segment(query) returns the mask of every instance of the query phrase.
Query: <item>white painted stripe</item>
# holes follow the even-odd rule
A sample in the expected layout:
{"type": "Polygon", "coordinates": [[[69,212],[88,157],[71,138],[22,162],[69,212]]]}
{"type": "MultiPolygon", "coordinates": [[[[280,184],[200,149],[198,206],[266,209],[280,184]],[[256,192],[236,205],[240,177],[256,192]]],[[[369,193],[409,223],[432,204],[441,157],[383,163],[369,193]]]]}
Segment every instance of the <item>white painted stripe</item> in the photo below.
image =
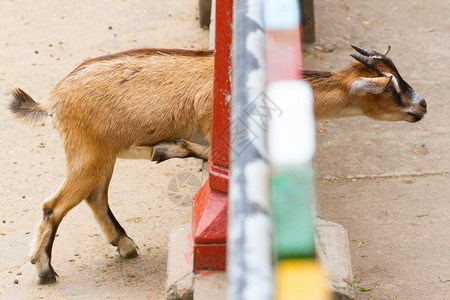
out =
{"type": "Polygon", "coordinates": [[[264,21],[267,29],[273,29],[280,30],[298,28],[300,21],[298,0],[264,0],[264,21]]]}
{"type": "Polygon", "coordinates": [[[273,118],[268,120],[267,138],[268,151],[271,164],[279,166],[308,163],[313,157],[315,150],[315,128],[313,108],[313,95],[310,86],[305,81],[299,80],[292,80],[288,81],[277,81],[270,84],[267,89],[267,96],[272,101],[281,109],[281,116],[273,118]]]}

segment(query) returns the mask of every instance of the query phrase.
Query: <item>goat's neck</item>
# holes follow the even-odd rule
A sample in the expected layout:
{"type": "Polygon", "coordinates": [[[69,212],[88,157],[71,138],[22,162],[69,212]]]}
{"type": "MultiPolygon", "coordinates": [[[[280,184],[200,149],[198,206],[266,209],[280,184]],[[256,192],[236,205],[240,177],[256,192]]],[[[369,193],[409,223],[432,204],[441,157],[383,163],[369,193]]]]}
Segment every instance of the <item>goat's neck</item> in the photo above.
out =
{"type": "Polygon", "coordinates": [[[348,79],[345,73],[331,72],[304,71],[305,80],[308,81],[312,88],[314,96],[314,110],[316,119],[336,118],[352,116],[358,116],[363,114],[361,107],[356,103],[355,98],[350,95],[348,85],[348,79]]]}

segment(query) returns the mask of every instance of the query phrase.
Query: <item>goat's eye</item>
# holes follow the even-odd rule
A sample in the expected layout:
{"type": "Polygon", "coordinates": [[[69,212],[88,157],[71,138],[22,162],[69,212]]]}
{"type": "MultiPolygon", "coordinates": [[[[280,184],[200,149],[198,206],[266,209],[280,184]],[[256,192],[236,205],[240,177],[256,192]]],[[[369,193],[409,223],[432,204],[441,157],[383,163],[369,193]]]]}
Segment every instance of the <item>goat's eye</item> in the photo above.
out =
{"type": "Polygon", "coordinates": [[[391,92],[393,87],[392,88],[392,84],[390,83],[385,87],[384,92],[391,92]]]}

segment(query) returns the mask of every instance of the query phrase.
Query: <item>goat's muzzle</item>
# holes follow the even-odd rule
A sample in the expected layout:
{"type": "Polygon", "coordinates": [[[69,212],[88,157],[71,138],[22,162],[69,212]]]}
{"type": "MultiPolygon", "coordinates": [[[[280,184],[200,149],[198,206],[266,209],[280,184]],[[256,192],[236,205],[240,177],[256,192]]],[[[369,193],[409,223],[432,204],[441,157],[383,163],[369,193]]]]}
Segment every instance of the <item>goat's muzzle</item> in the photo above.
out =
{"type": "Polygon", "coordinates": [[[427,112],[427,105],[426,101],[422,98],[407,112],[407,120],[405,121],[412,122],[417,122],[421,120],[427,112]]]}

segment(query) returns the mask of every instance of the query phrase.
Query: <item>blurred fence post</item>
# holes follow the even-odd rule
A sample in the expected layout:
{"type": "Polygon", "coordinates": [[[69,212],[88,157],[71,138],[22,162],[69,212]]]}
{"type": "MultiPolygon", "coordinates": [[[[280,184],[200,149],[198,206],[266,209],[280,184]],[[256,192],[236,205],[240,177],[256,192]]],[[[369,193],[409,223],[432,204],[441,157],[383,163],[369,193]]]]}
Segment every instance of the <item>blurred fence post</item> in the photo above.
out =
{"type": "Polygon", "coordinates": [[[228,299],[237,300],[243,299],[268,300],[273,298],[273,286],[272,265],[270,247],[270,218],[268,209],[267,186],[267,175],[268,168],[265,147],[265,136],[266,120],[270,113],[264,92],[266,79],[265,68],[265,35],[262,20],[263,0],[235,0],[233,15],[233,42],[232,65],[233,69],[231,117],[230,130],[231,154],[231,162],[229,194],[229,213],[227,269],[229,282],[228,299]]]}

